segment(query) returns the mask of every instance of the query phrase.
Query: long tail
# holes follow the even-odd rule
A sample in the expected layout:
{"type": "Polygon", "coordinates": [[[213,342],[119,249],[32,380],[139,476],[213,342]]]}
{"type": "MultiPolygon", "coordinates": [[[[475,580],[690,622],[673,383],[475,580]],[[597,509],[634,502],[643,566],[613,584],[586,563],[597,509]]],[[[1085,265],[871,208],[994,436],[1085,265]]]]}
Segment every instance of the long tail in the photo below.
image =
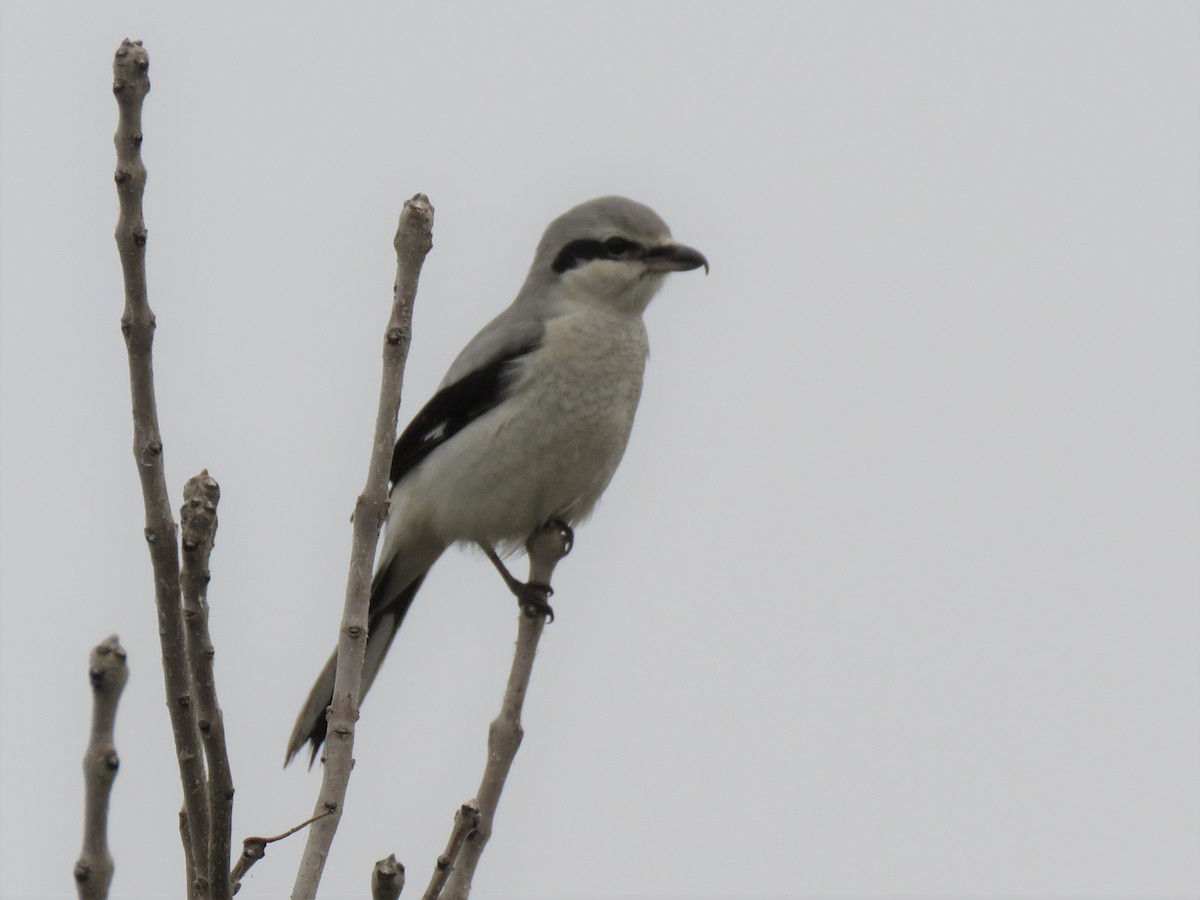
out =
{"type": "MultiPolygon", "coordinates": [[[[374,681],[389,648],[428,571],[422,572],[397,594],[392,594],[387,577],[377,577],[373,584],[360,698],[364,697],[374,681]]],[[[314,763],[327,732],[326,711],[332,702],[337,655],[336,650],[319,675],[300,712],[289,740],[285,765],[289,764],[306,742],[311,744],[309,767],[314,763]]]]}

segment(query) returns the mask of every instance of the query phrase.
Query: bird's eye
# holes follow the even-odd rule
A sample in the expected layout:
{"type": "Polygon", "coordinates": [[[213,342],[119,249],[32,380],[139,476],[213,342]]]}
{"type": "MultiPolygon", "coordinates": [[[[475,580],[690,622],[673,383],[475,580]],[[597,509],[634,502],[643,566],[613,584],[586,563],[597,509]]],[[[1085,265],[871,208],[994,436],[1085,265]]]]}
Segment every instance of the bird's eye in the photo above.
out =
{"type": "Polygon", "coordinates": [[[618,258],[627,255],[633,246],[632,242],[620,237],[615,236],[609,238],[604,241],[604,247],[606,251],[611,257],[618,258]]]}

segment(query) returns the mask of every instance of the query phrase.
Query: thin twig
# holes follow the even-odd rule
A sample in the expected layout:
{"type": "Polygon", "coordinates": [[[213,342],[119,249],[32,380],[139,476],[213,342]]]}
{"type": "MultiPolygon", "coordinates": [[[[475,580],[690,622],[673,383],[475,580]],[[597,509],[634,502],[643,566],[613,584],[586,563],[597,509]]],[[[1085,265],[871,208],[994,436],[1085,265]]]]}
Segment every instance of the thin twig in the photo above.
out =
{"type": "MultiPolygon", "coordinates": [[[[477,796],[480,817],[478,826],[469,834],[442,895],[449,900],[467,900],[476,868],[491,834],[498,802],[522,739],[523,729],[520,718],[537,648],[545,623],[544,615],[521,608],[519,619],[518,636],[512,665],[500,712],[489,728],[487,761],[477,796]]],[[[569,533],[556,524],[547,524],[533,534],[527,543],[530,567],[529,581],[549,585],[555,566],[569,551],[571,546],[569,533]]]]}
{"type": "Polygon", "coordinates": [[[398,862],[394,854],[390,854],[387,858],[377,861],[374,866],[371,881],[372,900],[397,900],[401,893],[405,884],[405,870],[404,865],[398,862]]]}
{"type": "Polygon", "coordinates": [[[355,506],[351,559],[339,638],[335,685],[329,714],[324,774],[315,812],[330,811],[335,814],[316,823],[311,830],[293,888],[292,900],[314,899],[342,812],[353,761],[352,752],[367,634],[369,589],[377,539],[387,511],[387,485],[406,360],[411,339],[412,313],[421,267],[432,245],[433,208],[424,194],[418,194],[404,204],[394,242],[398,260],[392,309],[385,335],[380,396],[367,480],[355,506]]]}
{"type": "Polygon", "coordinates": [[[142,104],[150,87],[148,76],[149,58],[141,43],[124,40],[115,55],[113,91],[119,107],[119,123],[114,139],[117,155],[115,178],[121,208],[115,234],[124,279],[125,303],[120,325],[127,347],[134,425],[133,450],[141,484],[145,515],[144,533],[152,561],[166,695],[182,783],[199,895],[206,896],[208,830],[205,779],[185,651],[180,602],[178,545],[163,468],[163,446],[159,430],[151,356],[156,319],[147,299],[145,260],[146,229],[141,205],[147,176],[140,152],[143,137],[141,123],[142,104]]]}
{"type": "Polygon", "coordinates": [[[318,820],[333,814],[327,810],[308,819],[280,834],[270,837],[251,836],[243,839],[243,850],[229,875],[229,880],[232,894],[236,894],[240,890],[241,880],[249,869],[259,860],[265,857],[265,849],[268,844],[282,840],[294,834],[318,820]]]}
{"type": "Polygon", "coordinates": [[[107,897],[115,866],[107,843],[107,823],[111,790],[120,763],[114,742],[114,727],[118,703],[128,676],[126,654],[117,637],[113,635],[95,647],[90,654],[89,678],[93,694],[93,712],[89,743],[83,759],[85,790],[85,821],[82,851],[73,871],[80,900],[103,900],[107,897]]]}
{"type": "Polygon", "coordinates": [[[438,857],[433,876],[421,900],[438,900],[446,884],[469,835],[478,827],[481,815],[478,803],[472,800],[461,805],[454,818],[454,825],[444,853],[438,857]]]}
{"type": "Polygon", "coordinates": [[[214,651],[208,626],[207,588],[210,580],[209,561],[214,544],[220,488],[205,468],[185,484],[181,521],[183,560],[181,582],[186,641],[199,731],[204,747],[208,773],[207,802],[209,811],[208,878],[212,900],[228,900],[232,895],[228,879],[234,790],[221,711],[217,698],[213,665],[214,651]]]}

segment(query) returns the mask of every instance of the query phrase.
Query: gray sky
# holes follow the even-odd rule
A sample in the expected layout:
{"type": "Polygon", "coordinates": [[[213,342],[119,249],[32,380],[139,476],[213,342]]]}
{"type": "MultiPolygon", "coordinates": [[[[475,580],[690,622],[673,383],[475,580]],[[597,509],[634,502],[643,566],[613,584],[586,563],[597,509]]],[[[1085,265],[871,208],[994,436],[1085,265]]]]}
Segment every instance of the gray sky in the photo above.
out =
{"type": "MultiPolygon", "coordinates": [[[[0,896],[68,898],[79,842],[89,647],[115,630],[129,651],[132,676],[117,721],[122,767],[112,801],[117,897],[179,896],[178,804],[131,437],[115,225],[110,58],[123,36],[143,39],[153,58],[145,121],[149,274],[161,419],[171,490],[206,465],[224,489],[210,603],[237,794],[235,837],[280,831],[309,815],[320,778],[280,764],[294,714],[337,636],[354,497],[363,484],[394,261],[390,242],[402,199],[423,190],[437,207],[436,246],[423,275],[402,418],[424,402],[459,347],[516,293],[544,224],[581,199],[618,192],[648,203],[713,263],[711,276],[674,276],[647,316],[653,349],[640,416],[622,470],[556,578],[558,618],[545,636],[526,710],[527,734],[476,883],[478,898],[1186,898],[1200,893],[1200,371],[1200,117],[1200,11],[1195,3],[575,3],[294,5],[4,2],[2,9],[0,436],[0,896]]],[[[423,887],[458,805],[475,791],[515,632],[515,606],[484,559],[454,551],[434,569],[363,712],[348,809],[326,875],[327,897],[363,896],[372,861],[395,851],[423,887]]],[[[286,897],[303,842],[293,838],[255,867],[242,896],[286,897]]]]}

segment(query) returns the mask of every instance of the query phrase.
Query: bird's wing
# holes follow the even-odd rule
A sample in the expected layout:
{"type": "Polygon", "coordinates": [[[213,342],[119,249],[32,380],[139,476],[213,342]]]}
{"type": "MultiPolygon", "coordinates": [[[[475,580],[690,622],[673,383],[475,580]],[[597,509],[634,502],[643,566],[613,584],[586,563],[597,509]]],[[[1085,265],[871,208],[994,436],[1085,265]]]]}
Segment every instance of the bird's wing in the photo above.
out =
{"type": "Polygon", "coordinates": [[[477,418],[497,406],[505,398],[505,391],[510,383],[514,364],[540,347],[543,329],[540,323],[515,321],[503,313],[479,333],[467,346],[452,366],[440,389],[418,413],[397,440],[394,450],[390,474],[391,481],[394,485],[438,447],[477,418]]]}

